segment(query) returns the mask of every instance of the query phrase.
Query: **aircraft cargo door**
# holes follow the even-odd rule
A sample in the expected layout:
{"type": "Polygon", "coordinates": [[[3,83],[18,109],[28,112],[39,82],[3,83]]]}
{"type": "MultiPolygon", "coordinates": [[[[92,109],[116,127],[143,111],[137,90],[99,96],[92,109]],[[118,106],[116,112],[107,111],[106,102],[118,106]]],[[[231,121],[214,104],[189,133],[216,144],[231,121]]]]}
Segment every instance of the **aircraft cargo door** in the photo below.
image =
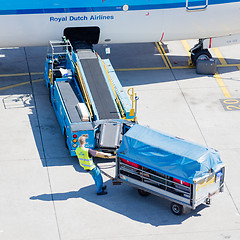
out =
{"type": "Polygon", "coordinates": [[[208,6],[208,0],[186,0],[186,10],[189,11],[199,11],[206,10],[208,6]]]}

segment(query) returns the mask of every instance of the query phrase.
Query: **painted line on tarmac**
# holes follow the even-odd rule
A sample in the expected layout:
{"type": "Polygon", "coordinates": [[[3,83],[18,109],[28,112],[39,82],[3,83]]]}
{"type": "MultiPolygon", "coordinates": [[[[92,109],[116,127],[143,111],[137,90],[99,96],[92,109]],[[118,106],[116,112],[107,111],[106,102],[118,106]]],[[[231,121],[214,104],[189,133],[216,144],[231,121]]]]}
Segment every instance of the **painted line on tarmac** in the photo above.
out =
{"type": "MultiPolygon", "coordinates": [[[[217,71],[216,74],[214,76],[225,97],[227,98],[231,98],[232,97],[229,91],[225,85],[225,84],[220,75],[217,71]]],[[[221,64],[221,65],[218,66],[229,66],[224,58],[222,54],[218,48],[214,48],[212,49],[217,57],[221,64]]]]}
{"type": "Polygon", "coordinates": [[[115,69],[116,72],[125,71],[142,71],[155,70],[159,70],[170,69],[167,67],[150,67],[148,68],[133,68],[119,69],[115,69]]]}
{"type": "Polygon", "coordinates": [[[194,66],[174,66],[176,67],[172,67],[172,69],[192,69],[196,67],[194,66]]]}
{"type": "MultiPolygon", "coordinates": [[[[17,73],[15,74],[0,74],[0,77],[10,77],[25,76],[29,76],[29,73],[17,73]]],[[[42,72],[37,72],[33,73],[30,73],[30,75],[41,75],[44,73],[42,72]]]]}
{"type": "MultiPolygon", "coordinates": [[[[217,72],[214,76],[214,77],[216,80],[223,93],[226,98],[230,98],[232,97],[229,91],[225,85],[224,82],[221,77],[219,73],[217,72]]],[[[223,56],[218,48],[213,48],[213,50],[215,54],[219,60],[221,64],[222,65],[217,65],[217,67],[229,66],[223,56]]],[[[190,52],[189,51],[190,47],[186,40],[182,41],[181,41],[186,51],[188,52],[189,56],[191,56],[190,52]]]]}
{"type": "Polygon", "coordinates": [[[218,72],[217,72],[214,76],[223,93],[226,98],[230,98],[232,97],[230,93],[224,83],[221,77],[218,72]]]}
{"type": "MultiPolygon", "coordinates": [[[[26,81],[28,82],[24,82],[16,84],[15,84],[0,88],[0,92],[1,91],[9,89],[14,88],[25,85],[30,84],[30,81],[26,81]]],[[[36,79],[38,80],[33,80],[32,83],[35,83],[43,81],[45,79],[36,79]]]]}
{"type": "Polygon", "coordinates": [[[182,40],[181,42],[189,57],[188,62],[188,66],[185,68],[195,68],[195,67],[192,62],[190,49],[191,49],[189,44],[188,44],[187,40],[182,40]]]}
{"type": "Polygon", "coordinates": [[[218,48],[212,48],[213,51],[217,57],[221,64],[222,65],[227,65],[227,63],[222,54],[218,48]]]}
{"type": "Polygon", "coordinates": [[[164,61],[167,67],[168,65],[169,67],[169,69],[182,69],[195,68],[192,66],[173,66],[170,61],[165,51],[161,42],[158,42],[158,44],[156,44],[159,50],[160,54],[161,54],[162,51],[162,54],[166,60],[164,61]]]}
{"type": "Polygon", "coordinates": [[[189,57],[191,57],[191,53],[189,52],[190,48],[189,44],[188,44],[187,40],[182,40],[181,42],[183,46],[187,53],[188,53],[189,57]]]}
{"type": "Polygon", "coordinates": [[[221,65],[217,65],[217,67],[235,67],[240,68],[240,64],[227,64],[223,65],[219,64],[221,65]]]}
{"type": "MultiPolygon", "coordinates": [[[[156,70],[160,70],[169,69],[169,67],[152,67],[154,68],[148,67],[150,68],[129,68],[123,69],[125,68],[121,69],[113,69],[117,72],[124,71],[141,71],[156,70]]],[[[217,67],[237,67],[240,71],[240,64],[228,64],[224,65],[217,65],[217,67]]],[[[171,68],[175,69],[191,69],[196,67],[193,66],[178,66],[174,67],[171,68]]]]}
{"type": "Polygon", "coordinates": [[[155,42],[155,44],[165,64],[166,68],[166,69],[170,69],[171,68],[171,64],[169,60],[166,55],[165,50],[164,50],[161,42],[155,42]]]}

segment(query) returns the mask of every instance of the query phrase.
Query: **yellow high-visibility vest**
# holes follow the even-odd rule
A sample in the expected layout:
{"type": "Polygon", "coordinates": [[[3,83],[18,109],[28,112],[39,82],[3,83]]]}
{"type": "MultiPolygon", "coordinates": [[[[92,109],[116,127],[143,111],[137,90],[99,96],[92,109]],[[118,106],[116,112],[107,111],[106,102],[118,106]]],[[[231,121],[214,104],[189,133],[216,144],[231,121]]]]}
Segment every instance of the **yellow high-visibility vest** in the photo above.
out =
{"type": "Polygon", "coordinates": [[[85,169],[83,170],[91,170],[95,168],[96,167],[94,163],[92,158],[89,158],[88,153],[88,149],[83,147],[79,147],[81,146],[77,147],[75,151],[79,161],[80,165],[81,166],[85,169]]]}

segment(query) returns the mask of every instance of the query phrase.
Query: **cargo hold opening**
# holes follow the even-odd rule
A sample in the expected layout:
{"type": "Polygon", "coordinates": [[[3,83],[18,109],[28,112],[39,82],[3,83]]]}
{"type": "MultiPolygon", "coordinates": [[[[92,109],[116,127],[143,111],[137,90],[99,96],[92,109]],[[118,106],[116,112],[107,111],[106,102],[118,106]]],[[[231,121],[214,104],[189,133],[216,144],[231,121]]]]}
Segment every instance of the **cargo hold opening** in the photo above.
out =
{"type": "Polygon", "coordinates": [[[97,44],[99,40],[100,32],[100,28],[98,27],[69,27],[64,30],[64,36],[72,42],[84,42],[92,45],[93,44],[97,44]]]}

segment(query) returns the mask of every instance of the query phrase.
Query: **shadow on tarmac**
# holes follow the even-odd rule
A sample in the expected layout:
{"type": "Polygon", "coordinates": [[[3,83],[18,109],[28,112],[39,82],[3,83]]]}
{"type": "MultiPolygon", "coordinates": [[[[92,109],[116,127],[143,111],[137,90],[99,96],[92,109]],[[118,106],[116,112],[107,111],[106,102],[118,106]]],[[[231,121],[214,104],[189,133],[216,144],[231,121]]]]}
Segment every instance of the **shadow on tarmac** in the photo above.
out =
{"type": "Polygon", "coordinates": [[[203,209],[209,206],[202,205],[198,206],[194,211],[186,210],[185,214],[178,216],[173,214],[170,209],[170,201],[153,195],[147,197],[143,197],[138,194],[135,188],[128,186],[124,184],[120,186],[111,186],[111,182],[110,180],[106,182],[108,194],[103,196],[96,196],[96,186],[94,185],[87,186],[82,188],[77,191],[73,191],[60,193],[46,194],[42,194],[35,196],[30,197],[31,200],[50,201],[65,201],[71,199],[76,199],[81,198],[89,202],[97,205],[106,209],[127,217],[135,221],[146,223],[150,224],[154,226],[172,225],[181,224],[187,219],[191,217],[200,217],[201,215],[199,212],[203,209]]]}

